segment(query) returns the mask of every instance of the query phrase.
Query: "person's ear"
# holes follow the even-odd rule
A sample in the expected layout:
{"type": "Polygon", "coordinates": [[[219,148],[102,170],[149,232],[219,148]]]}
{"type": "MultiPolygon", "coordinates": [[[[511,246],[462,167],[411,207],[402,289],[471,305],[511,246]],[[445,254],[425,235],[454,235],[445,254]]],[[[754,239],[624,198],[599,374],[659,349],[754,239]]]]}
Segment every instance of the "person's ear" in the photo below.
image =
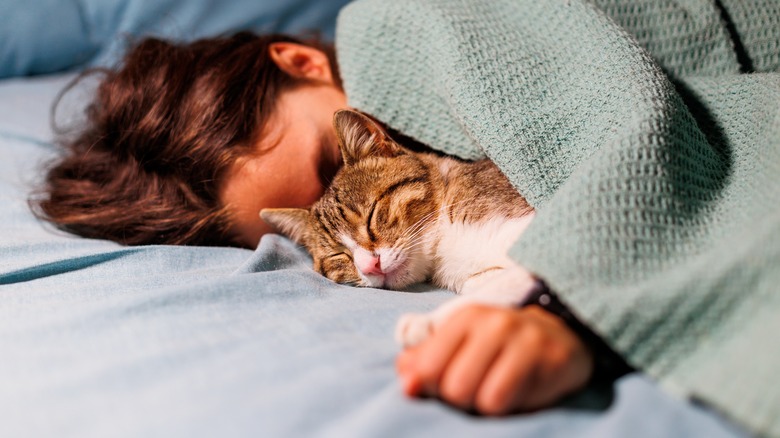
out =
{"type": "Polygon", "coordinates": [[[274,63],[282,70],[291,76],[302,79],[306,79],[323,82],[330,84],[334,83],[333,75],[328,57],[323,51],[306,45],[289,42],[276,42],[269,45],[269,54],[274,63]]]}

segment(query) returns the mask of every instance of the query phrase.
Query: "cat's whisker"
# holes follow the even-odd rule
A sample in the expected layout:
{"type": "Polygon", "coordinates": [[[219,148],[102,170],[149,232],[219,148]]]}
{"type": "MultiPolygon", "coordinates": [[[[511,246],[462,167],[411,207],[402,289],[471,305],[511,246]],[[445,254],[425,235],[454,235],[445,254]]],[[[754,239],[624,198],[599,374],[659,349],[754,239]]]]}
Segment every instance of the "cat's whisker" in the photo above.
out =
{"type": "Polygon", "coordinates": [[[467,199],[466,200],[462,200],[448,204],[440,206],[439,211],[444,212],[452,208],[452,207],[459,206],[466,203],[473,202],[473,200],[467,199]]]}
{"type": "MultiPolygon", "coordinates": [[[[408,242],[415,243],[421,241],[425,234],[424,233],[428,228],[430,221],[426,222],[421,220],[418,225],[413,228],[408,229],[401,238],[397,239],[397,243],[402,243],[404,247],[409,248],[408,242]]],[[[430,216],[422,218],[425,219],[430,219],[430,216]]]]}
{"type": "Polygon", "coordinates": [[[422,226],[407,235],[403,236],[404,240],[409,241],[413,241],[424,236],[424,232],[428,229],[427,228],[426,226],[422,226]]]}
{"type": "Polygon", "coordinates": [[[419,231],[427,225],[425,221],[429,219],[433,216],[438,214],[451,208],[472,201],[470,200],[461,200],[446,205],[442,205],[425,215],[408,229],[406,233],[413,234],[419,231]]]}
{"type": "Polygon", "coordinates": [[[400,249],[398,250],[409,251],[418,248],[426,243],[424,234],[431,222],[430,219],[436,215],[453,207],[470,202],[470,200],[462,200],[452,203],[440,206],[425,215],[408,228],[401,237],[396,242],[393,246],[393,250],[400,249]]]}
{"type": "Polygon", "coordinates": [[[426,236],[425,234],[419,234],[412,239],[400,240],[396,243],[398,244],[393,246],[397,246],[401,249],[407,251],[427,243],[426,236]]]}
{"type": "Polygon", "coordinates": [[[427,221],[432,218],[436,213],[437,215],[437,210],[433,210],[425,215],[417,221],[405,231],[404,236],[405,237],[408,235],[413,235],[420,232],[422,230],[428,225],[427,221]]]}
{"type": "Polygon", "coordinates": [[[410,254],[416,250],[420,247],[423,246],[423,243],[419,243],[419,244],[407,246],[405,246],[402,248],[401,248],[406,254],[410,254]]]}
{"type": "Polygon", "coordinates": [[[424,237],[425,235],[425,231],[429,228],[424,226],[409,234],[404,236],[404,240],[409,241],[413,241],[418,240],[424,237]]]}
{"type": "Polygon", "coordinates": [[[422,237],[416,239],[407,241],[402,245],[404,250],[408,250],[425,244],[426,240],[422,237]]]}
{"type": "Polygon", "coordinates": [[[409,240],[413,240],[418,236],[424,231],[425,231],[432,221],[431,220],[438,212],[437,210],[433,210],[421,218],[406,230],[403,237],[409,240]]]}
{"type": "Polygon", "coordinates": [[[411,225],[407,231],[409,230],[413,230],[420,227],[425,225],[426,221],[432,217],[436,212],[435,210],[426,214],[417,221],[412,225],[411,225]]]}

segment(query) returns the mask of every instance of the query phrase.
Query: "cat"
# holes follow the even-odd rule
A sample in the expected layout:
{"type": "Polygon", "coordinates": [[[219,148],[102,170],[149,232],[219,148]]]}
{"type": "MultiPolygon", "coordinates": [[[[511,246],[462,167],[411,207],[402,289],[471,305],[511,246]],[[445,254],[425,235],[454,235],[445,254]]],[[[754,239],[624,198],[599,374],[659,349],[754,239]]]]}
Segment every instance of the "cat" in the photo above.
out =
{"type": "Polygon", "coordinates": [[[334,116],[334,124],[344,164],[320,199],[308,209],[264,209],[259,213],[264,221],[306,248],[312,256],[315,270],[335,282],[358,286],[402,289],[415,283],[430,281],[437,286],[455,291],[461,295],[427,314],[405,314],[399,319],[396,329],[396,339],[405,346],[415,345],[425,339],[449,313],[467,303],[480,303],[503,306],[517,305],[540,284],[530,273],[506,256],[508,250],[534,218],[534,210],[490,160],[471,162],[424,152],[413,152],[396,143],[381,126],[368,116],[354,110],[340,110],[334,116]]]}

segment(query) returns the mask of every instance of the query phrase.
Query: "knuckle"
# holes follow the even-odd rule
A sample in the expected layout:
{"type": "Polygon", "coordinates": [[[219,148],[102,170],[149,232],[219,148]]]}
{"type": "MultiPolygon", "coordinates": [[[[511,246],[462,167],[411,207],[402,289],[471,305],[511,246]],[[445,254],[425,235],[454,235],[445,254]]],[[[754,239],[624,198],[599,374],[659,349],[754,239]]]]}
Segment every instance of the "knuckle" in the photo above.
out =
{"type": "Polygon", "coordinates": [[[423,381],[427,383],[435,383],[438,381],[440,372],[439,368],[433,365],[430,361],[422,360],[416,369],[416,373],[419,378],[423,381]]]}
{"type": "Polygon", "coordinates": [[[490,326],[489,327],[492,332],[500,334],[507,333],[515,329],[516,325],[516,321],[513,314],[511,312],[499,311],[492,315],[489,321],[490,326]]]}
{"type": "Polygon", "coordinates": [[[502,392],[495,390],[488,390],[486,391],[480,391],[475,400],[474,404],[477,411],[484,415],[495,416],[506,415],[509,411],[509,405],[505,396],[502,392]]]}
{"type": "Polygon", "coordinates": [[[442,380],[439,389],[439,396],[451,404],[464,408],[470,406],[472,395],[468,388],[458,380],[452,378],[448,378],[445,376],[442,380]]]}
{"type": "Polygon", "coordinates": [[[557,370],[565,367],[568,363],[572,361],[574,354],[571,349],[564,345],[556,344],[558,345],[551,345],[548,349],[548,355],[551,366],[557,370]]]}
{"type": "Polygon", "coordinates": [[[482,310],[479,305],[473,304],[469,304],[463,306],[455,312],[452,316],[452,320],[463,321],[468,321],[480,316],[482,310]]]}
{"type": "Polygon", "coordinates": [[[539,349],[545,347],[547,343],[547,334],[543,328],[537,324],[529,324],[525,327],[523,335],[525,343],[528,348],[539,349]]]}

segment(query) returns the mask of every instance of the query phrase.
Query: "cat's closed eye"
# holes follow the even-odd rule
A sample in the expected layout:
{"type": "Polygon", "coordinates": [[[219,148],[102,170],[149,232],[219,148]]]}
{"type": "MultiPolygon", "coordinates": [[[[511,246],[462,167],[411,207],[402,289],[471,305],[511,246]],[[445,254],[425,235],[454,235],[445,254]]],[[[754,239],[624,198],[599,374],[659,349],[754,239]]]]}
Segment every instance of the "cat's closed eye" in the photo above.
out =
{"type": "Polygon", "coordinates": [[[378,206],[378,202],[374,202],[371,207],[367,216],[365,220],[365,223],[369,239],[373,241],[376,240],[376,235],[378,231],[378,227],[382,224],[386,224],[387,208],[378,206]]]}
{"type": "Polygon", "coordinates": [[[332,253],[322,258],[325,259],[329,259],[336,258],[345,257],[351,260],[352,259],[352,255],[348,250],[344,250],[344,251],[332,253]]]}

